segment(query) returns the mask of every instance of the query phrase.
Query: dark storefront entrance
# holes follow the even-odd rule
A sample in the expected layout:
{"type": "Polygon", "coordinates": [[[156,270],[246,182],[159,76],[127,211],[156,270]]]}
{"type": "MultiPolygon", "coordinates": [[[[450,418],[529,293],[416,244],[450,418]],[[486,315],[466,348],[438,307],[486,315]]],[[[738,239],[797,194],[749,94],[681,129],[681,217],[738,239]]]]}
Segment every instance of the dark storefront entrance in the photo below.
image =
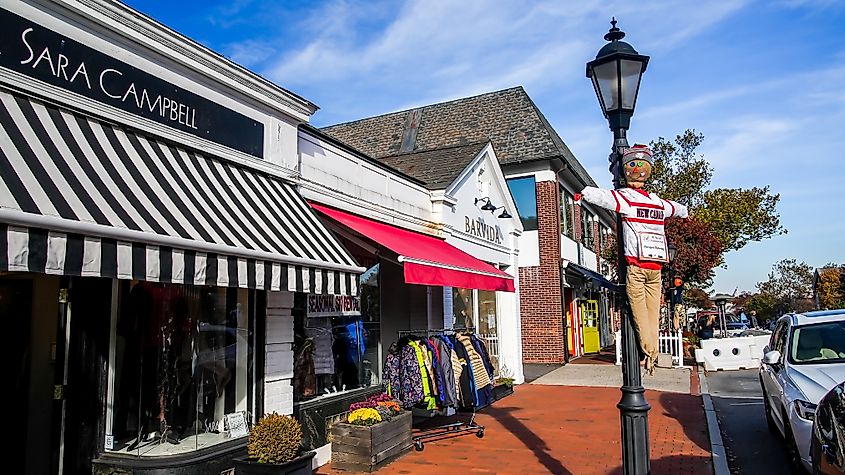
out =
{"type": "Polygon", "coordinates": [[[99,278],[66,278],[29,274],[0,276],[0,319],[7,323],[11,335],[8,359],[16,370],[13,395],[12,427],[21,428],[21,437],[11,437],[12,445],[9,454],[19,454],[8,461],[11,466],[18,466],[14,473],[91,473],[91,459],[102,433],[101,416],[104,406],[105,365],[108,352],[108,328],[112,280],[99,278]]]}

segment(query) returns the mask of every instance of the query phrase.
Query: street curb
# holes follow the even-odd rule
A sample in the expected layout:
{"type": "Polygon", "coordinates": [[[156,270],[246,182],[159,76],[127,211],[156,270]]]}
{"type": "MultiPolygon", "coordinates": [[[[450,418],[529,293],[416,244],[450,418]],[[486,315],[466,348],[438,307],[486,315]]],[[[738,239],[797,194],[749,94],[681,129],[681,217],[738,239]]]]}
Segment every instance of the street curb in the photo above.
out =
{"type": "Polygon", "coordinates": [[[725,447],[722,438],[718,421],[709,391],[704,370],[698,367],[699,383],[700,391],[703,402],[711,448],[712,462],[713,460],[714,475],[730,475],[725,447]]]}

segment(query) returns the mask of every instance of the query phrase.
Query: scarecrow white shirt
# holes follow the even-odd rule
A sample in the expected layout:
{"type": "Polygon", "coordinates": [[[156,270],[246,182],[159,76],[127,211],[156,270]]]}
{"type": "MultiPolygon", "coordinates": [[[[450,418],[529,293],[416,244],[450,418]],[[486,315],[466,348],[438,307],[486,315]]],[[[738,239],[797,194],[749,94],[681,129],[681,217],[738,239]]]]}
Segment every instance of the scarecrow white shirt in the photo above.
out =
{"type": "Polygon", "coordinates": [[[665,219],[672,217],[688,218],[688,209],[683,205],[672,201],[660,199],[656,194],[630,188],[625,188],[617,190],[608,190],[591,187],[586,187],[581,193],[584,200],[608,210],[614,210],[622,215],[623,223],[624,252],[627,257],[631,257],[639,261],[668,262],[668,253],[664,227],[665,219]]]}

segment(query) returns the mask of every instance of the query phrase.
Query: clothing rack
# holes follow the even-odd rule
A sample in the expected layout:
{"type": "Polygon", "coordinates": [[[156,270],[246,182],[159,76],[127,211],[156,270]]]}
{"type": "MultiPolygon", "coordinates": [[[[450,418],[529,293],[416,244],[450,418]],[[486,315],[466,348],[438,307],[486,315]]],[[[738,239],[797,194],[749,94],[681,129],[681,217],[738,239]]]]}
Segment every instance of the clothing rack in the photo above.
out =
{"type": "Polygon", "coordinates": [[[441,334],[465,332],[470,333],[474,333],[474,327],[455,327],[451,328],[431,329],[405,330],[399,330],[398,333],[399,338],[411,335],[425,335],[426,337],[441,334]]]}
{"type": "MultiPolygon", "coordinates": [[[[412,437],[416,452],[424,450],[424,440],[449,438],[468,433],[474,432],[479,439],[484,437],[485,427],[475,423],[476,412],[476,408],[473,404],[470,420],[440,425],[425,429],[423,433],[412,437]]],[[[474,327],[455,327],[451,328],[408,330],[399,330],[398,335],[400,339],[405,336],[425,336],[427,337],[442,334],[455,333],[474,333],[474,327]]],[[[412,415],[416,417],[432,418],[436,416],[449,416],[457,414],[457,410],[452,414],[448,414],[448,409],[444,410],[427,410],[416,408],[412,408],[412,415]]]]}

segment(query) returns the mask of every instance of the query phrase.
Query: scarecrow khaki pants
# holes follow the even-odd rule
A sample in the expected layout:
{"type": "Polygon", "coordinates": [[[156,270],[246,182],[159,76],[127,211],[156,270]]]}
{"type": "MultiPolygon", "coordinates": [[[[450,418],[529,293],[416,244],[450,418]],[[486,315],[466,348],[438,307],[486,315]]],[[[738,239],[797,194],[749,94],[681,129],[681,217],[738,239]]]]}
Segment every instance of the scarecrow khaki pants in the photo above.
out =
{"type": "Polygon", "coordinates": [[[641,350],[646,356],[646,369],[651,370],[658,357],[658,339],[661,287],[661,270],[645,269],[632,265],[627,268],[626,289],[632,311],[634,327],[638,335],[641,350]]]}

